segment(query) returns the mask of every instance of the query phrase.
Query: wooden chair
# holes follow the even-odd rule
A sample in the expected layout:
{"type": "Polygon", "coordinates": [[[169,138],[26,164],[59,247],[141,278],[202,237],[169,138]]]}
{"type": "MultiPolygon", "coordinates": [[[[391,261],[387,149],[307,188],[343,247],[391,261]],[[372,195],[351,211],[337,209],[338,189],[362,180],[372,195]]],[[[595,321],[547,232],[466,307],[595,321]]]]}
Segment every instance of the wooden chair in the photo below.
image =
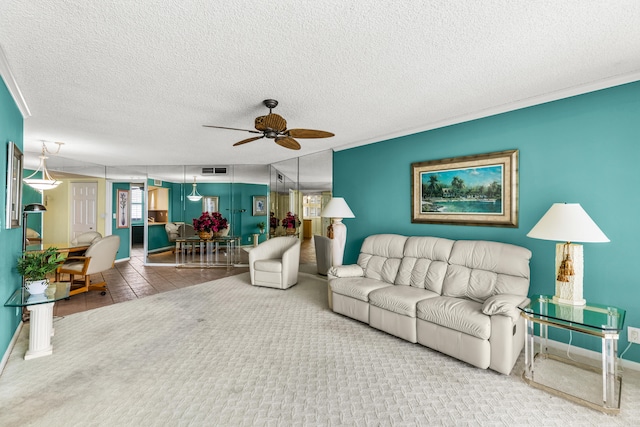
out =
{"type": "Polygon", "coordinates": [[[74,256],[68,257],[64,264],[58,267],[56,274],[56,281],[59,282],[63,274],[70,274],[71,287],[70,296],[94,290],[100,290],[102,295],[106,295],[106,282],[91,284],[90,279],[90,275],[100,273],[113,267],[120,242],[119,236],[111,235],[103,238],[92,243],[83,256],[74,256]],[[84,276],[78,280],[75,280],[75,276],[84,276]]]}

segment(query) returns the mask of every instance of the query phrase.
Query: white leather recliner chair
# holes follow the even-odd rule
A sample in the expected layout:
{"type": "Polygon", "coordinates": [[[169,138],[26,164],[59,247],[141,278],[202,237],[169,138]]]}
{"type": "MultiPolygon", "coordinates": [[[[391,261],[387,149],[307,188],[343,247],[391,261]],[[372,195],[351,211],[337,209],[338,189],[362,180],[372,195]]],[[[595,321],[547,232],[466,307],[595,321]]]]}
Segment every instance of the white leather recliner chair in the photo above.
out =
{"type": "Polygon", "coordinates": [[[95,242],[102,238],[102,233],[91,231],[80,234],[70,241],[71,246],[81,246],[90,245],[95,242]]]}
{"type": "Polygon", "coordinates": [[[268,240],[251,249],[249,253],[249,263],[251,282],[252,285],[269,287],[281,289],[286,289],[296,284],[298,280],[298,274],[301,244],[299,239],[292,237],[277,237],[268,240]]]}

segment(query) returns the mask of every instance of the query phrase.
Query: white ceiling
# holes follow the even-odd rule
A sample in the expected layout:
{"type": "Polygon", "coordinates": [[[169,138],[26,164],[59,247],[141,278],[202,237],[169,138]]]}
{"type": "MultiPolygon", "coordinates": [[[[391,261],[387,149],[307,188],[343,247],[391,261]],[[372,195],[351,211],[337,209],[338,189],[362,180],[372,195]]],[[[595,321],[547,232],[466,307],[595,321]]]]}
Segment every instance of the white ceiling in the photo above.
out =
{"type": "Polygon", "coordinates": [[[459,1],[337,0],[288,0],[272,2],[257,0],[197,0],[178,2],[155,0],[76,1],[64,0],[3,0],[0,4],[0,44],[32,116],[25,121],[24,144],[27,160],[37,158],[41,140],[66,142],[60,154],[66,158],[111,166],[149,165],[268,164],[324,150],[348,148],[640,79],[640,2],[591,0],[538,1],[524,0],[459,1]],[[334,138],[300,140],[303,149],[295,153],[264,139],[235,148],[231,144],[254,135],[245,132],[204,128],[204,123],[252,130],[254,117],[269,112],[262,104],[264,98],[276,98],[280,103],[275,112],[285,117],[290,128],[310,128],[335,132],[334,138]]]}

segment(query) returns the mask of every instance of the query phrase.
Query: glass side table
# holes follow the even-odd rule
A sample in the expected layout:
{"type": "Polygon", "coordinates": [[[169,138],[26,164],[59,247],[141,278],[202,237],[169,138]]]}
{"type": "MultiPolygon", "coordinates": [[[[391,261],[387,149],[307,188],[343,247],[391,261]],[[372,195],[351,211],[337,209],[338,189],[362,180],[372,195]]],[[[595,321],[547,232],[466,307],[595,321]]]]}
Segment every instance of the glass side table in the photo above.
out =
{"type": "Polygon", "coordinates": [[[30,313],[29,348],[24,357],[25,361],[44,356],[51,355],[53,351],[53,347],[51,343],[51,338],[54,334],[53,323],[53,308],[56,301],[69,297],[70,286],[70,282],[56,282],[49,285],[44,294],[32,295],[22,287],[16,290],[4,305],[7,307],[25,307],[30,313]]]}
{"type": "Polygon", "coordinates": [[[525,335],[525,370],[522,376],[525,381],[532,386],[548,391],[589,407],[611,414],[619,413],[622,379],[618,374],[617,365],[618,361],[617,350],[619,335],[623,328],[626,311],[617,307],[594,304],[589,302],[584,306],[567,305],[554,302],[552,296],[542,295],[533,295],[529,305],[520,309],[526,322],[525,335]],[[557,389],[538,381],[537,374],[534,364],[535,360],[551,359],[593,372],[602,373],[602,389],[601,402],[594,402],[565,391],[557,389]],[[597,368],[548,353],[548,327],[553,327],[598,337],[602,340],[601,368],[597,368]],[[535,354],[534,345],[534,323],[540,324],[540,352],[535,354]]]}

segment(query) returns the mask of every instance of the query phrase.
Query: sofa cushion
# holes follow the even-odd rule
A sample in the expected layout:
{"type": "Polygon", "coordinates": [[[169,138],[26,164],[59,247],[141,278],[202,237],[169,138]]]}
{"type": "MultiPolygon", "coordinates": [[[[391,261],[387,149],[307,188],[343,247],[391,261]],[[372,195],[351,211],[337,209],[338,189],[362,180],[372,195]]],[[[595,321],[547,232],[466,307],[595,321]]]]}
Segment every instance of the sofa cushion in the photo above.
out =
{"type": "Polygon", "coordinates": [[[482,313],[482,304],[477,302],[466,299],[455,298],[442,296],[423,300],[419,302],[416,307],[416,317],[426,321],[482,339],[489,339],[491,332],[491,322],[490,317],[482,313]]]}
{"type": "Polygon", "coordinates": [[[262,260],[258,260],[254,262],[254,269],[256,270],[268,272],[282,272],[282,259],[264,259],[262,260]]]}
{"type": "Polygon", "coordinates": [[[357,264],[361,266],[364,271],[365,277],[382,281],[390,284],[394,283],[403,254],[404,247],[407,237],[405,236],[389,234],[381,234],[367,237],[364,241],[358,259],[357,264]]]}
{"type": "Polygon", "coordinates": [[[528,249],[513,245],[496,242],[484,241],[456,241],[453,246],[445,279],[443,284],[442,295],[447,296],[472,299],[477,302],[484,302],[488,297],[500,293],[506,293],[526,296],[529,284],[529,260],[532,254],[528,249]]]}
{"type": "Polygon", "coordinates": [[[332,292],[342,295],[351,297],[365,302],[369,302],[369,293],[374,290],[394,285],[377,280],[361,277],[352,277],[348,278],[337,278],[330,281],[330,287],[332,292]]]}
{"type": "Polygon", "coordinates": [[[442,287],[450,254],[454,241],[446,239],[433,237],[409,237],[406,242],[402,262],[396,279],[395,284],[400,285],[407,285],[420,288],[424,288],[439,294],[442,292],[442,287]]]}
{"type": "Polygon", "coordinates": [[[370,304],[385,310],[410,317],[416,317],[416,304],[423,299],[437,297],[440,295],[430,291],[409,286],[397,285],[378,289],[373,291],[369,295],[369,300],[370,304]]]}

